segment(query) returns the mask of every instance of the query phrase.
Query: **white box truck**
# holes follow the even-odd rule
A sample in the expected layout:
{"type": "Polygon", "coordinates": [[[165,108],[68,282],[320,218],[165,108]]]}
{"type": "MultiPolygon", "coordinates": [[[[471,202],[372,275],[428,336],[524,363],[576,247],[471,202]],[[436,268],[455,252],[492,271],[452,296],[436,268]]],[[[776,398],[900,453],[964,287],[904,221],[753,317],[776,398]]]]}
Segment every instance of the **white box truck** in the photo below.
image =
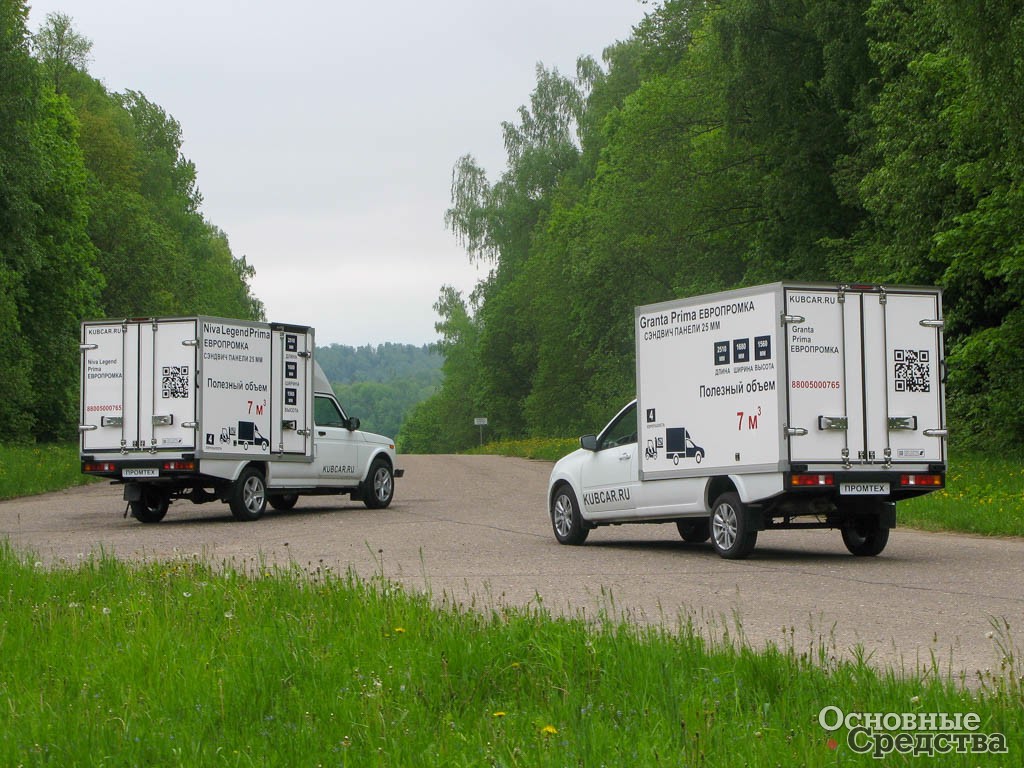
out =
{"type": "Polygon", "coordinates": [[[895,520],[895,502],[944,487],[947,464],[941,293],[937,288],[793,283],[785,282],[640,307],[635,310],[636,400],[626,405],[598,435],[582,436],[580,449],[556,463],[550,478],[548,504],[555,537],[563,544],[582,544],[592,527],[633,522],[675,522],[683,540],[702,542],[710,538],[721,557],[738,558],[751,554],[760,530],[792,528],[838,528],[851,554],[876,555],[884,549],[895,520]]]}
{"type": "Polygon", "coordinates": [[[83,472],[124,484],[124,496],[134,517],[147,524],[163,519],[172,500],[185,498],[195,503],[224,501],[238,520],[259,520],[268,503],[277,510],[291,509],[301,495],[346,494],[372,508],[388,507],[394,495],[394,478],[402,477],[391,438],[359,431],[359,420],[346,415],[314,357],[314,330],[306,326],[255,322],[201,316],[82,322],[81,330],[80,460],[83,472]]]}

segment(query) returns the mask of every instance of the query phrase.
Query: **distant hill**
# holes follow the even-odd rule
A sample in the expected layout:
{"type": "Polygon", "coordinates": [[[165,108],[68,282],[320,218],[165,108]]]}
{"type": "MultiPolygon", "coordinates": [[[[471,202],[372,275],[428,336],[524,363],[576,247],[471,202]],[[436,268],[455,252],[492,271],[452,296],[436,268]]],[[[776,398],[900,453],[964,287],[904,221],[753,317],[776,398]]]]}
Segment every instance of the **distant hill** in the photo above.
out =
{"type": "Polygon", "coordinates": [[[316,358],[323,369],[341,403],[348,413],[361,419],[361,429],[386,435],[395,438],[406,416],[413,407],[437,391],[441,383],[443,357],[426,345],[418,346],[406,344],[386,343],[379,345],[354,347],[336,344],[316,349],[316,358]]]}

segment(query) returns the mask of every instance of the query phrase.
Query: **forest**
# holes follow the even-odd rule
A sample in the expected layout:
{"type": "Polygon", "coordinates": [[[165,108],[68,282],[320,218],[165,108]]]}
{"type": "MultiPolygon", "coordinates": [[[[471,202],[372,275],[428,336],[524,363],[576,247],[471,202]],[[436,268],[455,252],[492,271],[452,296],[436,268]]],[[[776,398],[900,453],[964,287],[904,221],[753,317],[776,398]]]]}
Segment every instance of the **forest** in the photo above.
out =
{"type": "MultiPolygon", "coordinates": [[[[404,451],[456,451],[476,444],[475,417],[486,416],[494,438],[570,436],[595,430],[634,393],[632,311],[636,305],[784,279],[938,285],[944,289],[949,414],[954,443],[998,452],[1022,447],[1024,410],[1018,390],[1024,368],[1024,215],[1024,5],[996,0],[665,0],[596,58],[582,56],[571,75],[537,64],[535,89],[500,130],[506,151],[506,166],[492,178],[469,153],[455,160],[445,225],[487,275],[470,294],[439,287],[436,357],[397,394],[361,377],[359,353],[320,352],[323,361],[353,366],[354,378],[336,378],[351,409],[373,426],[370,410],[413,409],[400,428],[404,451]]],[[[263,305],[250,289],[253,268],[231,251],[227,234],[203,216],[195,166],[182,154],[182,126],[139,91],[110,92],[86,71],[92,44],[59,13],[30,33],[25,0],[0,0],[0,381],[0,432],[6,441],[71,439],[77,422],[78,325],[83,318],[205,314],[262,320],[263,305]]],[[[396,371],[403,366],[398,348],[388,358],[396,371]]],[[[387,414],[381,432],[400,423],[387,414]]]]}
{"type": "Polygon", "coordinates": [[[357,347],[335,344],[316,348],[316,357],[338,398],[347,413],[360,419],[362,429],[391,437],[398,435],[404,420],[411,410],[438,390],[442,380],[442,357],[429,345],[386,343],[378,345],[365,345],[357,347]]]}
{"type": "Polygon", "coordinates": [[[445,379],[442,389],[415,409],[402,430],[406,450],[456,451],[474,444],[473,417],[486,416],[495,437],[571,436],[596,430],[634,394],[632,310],[636,305],[786,279],[862,283],[936,285],[944,289],[949,416],[954,445],[997,451],[1021,448],[1024,418],[1020,388],[1024,342],[1024,4],[995,0],[670,0],[652,8],[627,38],[606,47],[601,61],[581,56],[571,77],[538,64],[535,89],[513,119],[501,125],[507,166],[493,179],[469,153],[455,162],[446,226],[488,274],[468,296],[442,286],[436,305],[445,379]]]}
{"type": "Polygon", "coordinates": [[[92,43],[73,29],[67,16],[52,13],[34,36],[26,27],[28,9],[22,0],[0,0],[0,330],[3,338],[0,347],[0,434],[5,442],[51,441],[75,437],[78,423],[79,323],[92,318],[203,314],[252,319],[263,318],[263,305],[250,291],[251,266],[231,252],[226,234],[202,216],[195,166],[181,154],[182,126],[140,92],[112,93],[85,71],[92,43]]]}

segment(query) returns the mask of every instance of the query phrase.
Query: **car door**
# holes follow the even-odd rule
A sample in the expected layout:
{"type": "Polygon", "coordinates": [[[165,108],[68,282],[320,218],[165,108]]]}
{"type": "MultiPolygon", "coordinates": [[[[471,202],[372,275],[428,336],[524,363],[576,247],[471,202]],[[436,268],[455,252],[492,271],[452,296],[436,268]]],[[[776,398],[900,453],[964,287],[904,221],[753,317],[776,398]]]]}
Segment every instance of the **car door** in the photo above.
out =
{"type": "Polygon", "coordinates": [[[355,486],[359,480],[359,470],[358,451],[361,432],[348,430],[348,419],[336,401],[331,397],[317,394],[314,401],[314,438],[316,459],[313,463],[318,484],[328,486],[355,486]]]}
{"type": "Polygon", "coordinates": [[[580,501],[585,509],[587,518],[596,520],[626,516],[637,508],[639,487],[637,464],[637,431],[636,406],[635,401],[622,410],[606,427],[598,437],[596,449],[587,458],[581,470],[582,497],[580,501]]]}

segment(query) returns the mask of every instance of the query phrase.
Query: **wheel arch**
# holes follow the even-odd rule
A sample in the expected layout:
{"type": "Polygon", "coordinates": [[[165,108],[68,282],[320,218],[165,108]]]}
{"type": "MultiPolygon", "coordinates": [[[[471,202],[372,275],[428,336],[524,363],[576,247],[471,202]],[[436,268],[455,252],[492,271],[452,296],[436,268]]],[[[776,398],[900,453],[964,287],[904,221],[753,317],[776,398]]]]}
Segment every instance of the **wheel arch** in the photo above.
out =
{"type": "Polygon", "coordinates": [[[363,469],[360,482],[364,483],[368,481],[371,468],[378,459],[383,459],[387,464],[393,474],[395,465],[389,452],[383,447],[379,447],[370,453],[363,469]]]}
{"type": "Polygon", "coordinates": [[[732,477],[726,476],[715,476],[710,478],[705,487],[705,508],[710,511],[715,502],[722,494],[730,492],[735,492],[739,494],[742,500],[743,494],[739,491],[732,477]]]}

